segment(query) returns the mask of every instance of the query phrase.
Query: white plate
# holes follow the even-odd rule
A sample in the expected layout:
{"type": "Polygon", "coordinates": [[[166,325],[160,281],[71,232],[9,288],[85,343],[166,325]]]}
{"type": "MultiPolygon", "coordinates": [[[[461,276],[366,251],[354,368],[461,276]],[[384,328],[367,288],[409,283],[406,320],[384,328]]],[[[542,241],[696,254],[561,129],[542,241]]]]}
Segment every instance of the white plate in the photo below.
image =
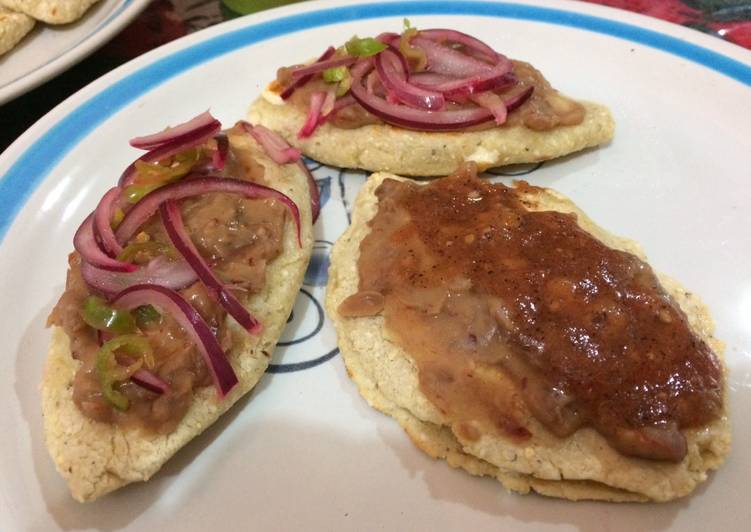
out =
{"type": "MultiPolygon", "coordinates": [[[[533,5],[451,2],[351,4],[331,1],[302,4],[231,22],[188,37],[133,61],[76,94],[35,125],[0,157],[0,231],[6,234],[0,248],[1,337],[5,348],[0,363],[0,530],[106,529],[151,530],[443,530],[735,530],[751,520],[747,486],[751,465],[750,432],[746,414],[751,407],[751,187],[748,180],[751,163],[751,53],[694,31],[631,14],[582,3],[537,2],[533,5]],[[66,257],[75,228],[136,153],[126,145],[130,137],[178,122],[209,108],[227,125],[239,118],[279,65],[291,64],[352,36],[399,30],[405,15],[418,27],[449,26],[476,34],[501,51],[533,62],[564,92],[609,104],[619,125],[613,144],[546,165],[527,176],[532,183],[552,186],[568,194],[603,227],[641,241],[655,268],[671,274],[705,298],[717,321],[717,335],[726,342],[735,448],[726,465],[688,499],[661,505],[621,505],[578,503],[509,494],[491,480],[474,478],[422,455],[392,420],[369,409],[345,375],[330,324],[319,322],[323,278],[312,271],[284,340],[307,339],[276,351],[274,364],[314,366],[302,371],[266,375],[252,395],[180,453],[147,484],[131,486],[88,506],[72,502],[45,449],[42,439],[38,391],[49,335],[43,322],[63,288],[66,257]]],[[[315,171],[328,198],[317,231],[316,272],[325,272],[326,252],[346,225],[347,210],[364,174],[340,172],[323,167],[315,171]]]]}
{"type": "Polygon", "coordinates": [[[126,25],[148,4],[150,0],[99,0],[80,20],[70,24],[55,26],[39,22],[32,31],[13,49],[0,57],[0,105],[32,89],[57,74],[72,66],[97,49],[113,37],[126,25]]]}

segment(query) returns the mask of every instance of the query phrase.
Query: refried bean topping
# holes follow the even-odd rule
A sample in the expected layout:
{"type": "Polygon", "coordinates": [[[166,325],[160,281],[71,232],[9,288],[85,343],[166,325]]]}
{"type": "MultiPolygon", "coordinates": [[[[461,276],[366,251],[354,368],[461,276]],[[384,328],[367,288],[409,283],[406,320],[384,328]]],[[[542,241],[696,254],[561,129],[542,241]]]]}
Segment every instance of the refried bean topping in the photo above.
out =
{"type": "MultiPolygon", "coordinates": [[[[146,337],[154,352],[155,363],[154,374],[169,385],[169,390],[159,395],[130,381],[119,382],[116,389],[128,398],[129,408],[120,411],[106,400],[95,366],[100,344],[105,339],[83,321],[82,310],[84,302],[92,293],[82,278],[80,256],[75,252],[70,255],[66,289],[48,319],[48,324],[62,327],[71,340],[72,356],[82,363],[74,379],[73,400],[83,415],[95,420],[160,433],[171,433],[183,417],[192,403],[196,390],[212,383],[206,364],[192,340],[177,322],[166,313],[153,320],[139,324],[139,333],[146,337]]],[[[249,200],[234,194],[216,192],[182,201],[180,207],[188,235],[206,261],[223,282],[230,284],[241,301],[262,289],[267,265],[283,251],[283,231],[287,209],[280,202],[273,200],[249,200]]],[[[180,291],[181,296],[196,309],[215,335],[224,351],[230,350],[233,342],[232,333],[227,325],[226,312],[209,294],[201,282],[197,282],[180,291]]],[[[223,175],[263,183],[264,169],[246,151],[232,148],[223,175]]],[[[177,255],[157,213],[143,225],[131,241],[159,243],[177,255]]],[[[126,365],[128,360],[117,360],[126,365]]]]}
{"type": "Polygon", "coordinates": [[[473,166],[465,166],[454,175],[425,185],[388,179],[377,188],[378,212],[369,224],[370,231],[360,244],[359,291],[340,304],[339,313],[351,317],[383,315],[387,337],[402,346],[417,363],[420,389],[450,420],[455,433],[470,440],[490,432],[522,442],[532,434],[531,415],[557,437],[567,437],[582,427],[593,427],[624,455],[679,462],[686,455],[686,440],[680,429],[705,425],[720,416],[723,406],[722,368],[708,345],[692,331],[681,308],[664,290],[650,267],[633,254],[608,247],[578,226],[576,214],[530,210],[524,200],[540,189],[526,185],[513,188],[480,180],[473,166]]]}

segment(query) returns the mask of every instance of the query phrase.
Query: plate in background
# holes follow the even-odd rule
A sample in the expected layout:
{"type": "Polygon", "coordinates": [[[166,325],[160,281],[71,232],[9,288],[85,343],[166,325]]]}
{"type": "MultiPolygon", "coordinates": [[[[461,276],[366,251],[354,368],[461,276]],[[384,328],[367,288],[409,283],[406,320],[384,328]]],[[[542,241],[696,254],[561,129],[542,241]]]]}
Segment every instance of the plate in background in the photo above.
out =
{"type": "Polygon", "coordinates": [[[0,58],[0,105],[30,90],[59,73],[74,65],[110,40],[142,10],[146,7],[150,0],[101,0],[86,12],[81,19],[70,24],[60,25],[50,25],[39,21],[32,31],[15,47],[0,58]]]}

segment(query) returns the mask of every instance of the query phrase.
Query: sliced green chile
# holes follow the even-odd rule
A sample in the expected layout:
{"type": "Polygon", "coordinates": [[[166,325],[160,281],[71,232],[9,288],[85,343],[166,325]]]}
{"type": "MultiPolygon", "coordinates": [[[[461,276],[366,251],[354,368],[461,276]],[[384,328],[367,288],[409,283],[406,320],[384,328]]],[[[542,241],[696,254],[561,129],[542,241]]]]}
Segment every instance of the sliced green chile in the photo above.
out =
{"type": "Polygon", "coordinates": [[[136,356],[152,363],[153,365],[153,351],[147,339],[143,336],[132,334],[127,334],[114,338],[103,344],[97,353],[95,365],[95,370],[101,386],[104,398],[115,408],[121,411],[127,410],[129,406],[129,400],[124,394],[115,388],[115,384],[130,377],[116,374],[124,369],[120,367],[115,356],[117,350],[123,350],[130,356],[136,356]]]}
{"type": "Polygon", "coordinates": [[[123,192],[123,196],[128,203],[134,204],[140,201],[145,196],[163,185],[157,184],[142,185],[134,184],[126,187],[123,192]]]}
{"type": "Polygon", "coordinates": [[[384,50],[387,46],[383,43],[371,37],[363,38],[354,37],[348,41],[345,46],[348,53],[353,56],[368,57],[375,55],[384,50]]]}
{"type": "Polygon", "coordinates": [[[146,242],[134,242],[125,247],[121,253],[117,256],[117,260],[128,262],[133,262],[134,258],[140,253],[146,253],[153,257],[160,255],[167,255],[171,257],[176,256],[173,250],[169,245],[154,241],[148,241],[146,242]]]}
{"type": "Polygon", "coordinates": [[[89,296],[85,299],[81,313],[83,320],[89,325],[95,329],[116,334],[122,334],[131,333],[136,330],[136,322],[132,315],[129,311],[116,309],[107,304],[103,298],[96,296],[89,296]]]}
{"type": "Polygon", "coordinates": [[[157,322],[161,322],[163,316],[151,305],[144,305],[137,307],[133,312],[135,313],[137,325],[142,326],[147,325],[151,323],[157,322]]]}

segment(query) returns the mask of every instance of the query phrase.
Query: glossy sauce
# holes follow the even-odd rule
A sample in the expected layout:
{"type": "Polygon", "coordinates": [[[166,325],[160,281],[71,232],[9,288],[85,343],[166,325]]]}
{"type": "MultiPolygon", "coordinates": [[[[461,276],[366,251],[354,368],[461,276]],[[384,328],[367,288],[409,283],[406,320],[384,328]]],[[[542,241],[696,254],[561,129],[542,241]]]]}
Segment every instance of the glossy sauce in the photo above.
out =
{"type": "MultiPolygon", "coordinates": [[[[343,302],[338,311],[345,316],[384,315],[387,336],[403,346],[417,364],[421,391],[449,418],[455,431],[469,440],[489,432],[521,441],[530,436],[530,414],[557,436],[566,437],[585,425],[597,429],[621,454],[679,462],[687,452],[681,428],[701,426],[716,418],[722,410],[722,371],[714,352],[689,329],[686,316],[660,285],[650,267],[631,253],[610,249],[580,228],[573,214],[528,211],[518,190],[478,179],[470,166],[452,176],[423,185],[386,179],[376,191],[380,206],[360,247],[359,292],[343,302]]],[[[533,195],[537,189],[526,185],[523,190],[533,195]]]]}

